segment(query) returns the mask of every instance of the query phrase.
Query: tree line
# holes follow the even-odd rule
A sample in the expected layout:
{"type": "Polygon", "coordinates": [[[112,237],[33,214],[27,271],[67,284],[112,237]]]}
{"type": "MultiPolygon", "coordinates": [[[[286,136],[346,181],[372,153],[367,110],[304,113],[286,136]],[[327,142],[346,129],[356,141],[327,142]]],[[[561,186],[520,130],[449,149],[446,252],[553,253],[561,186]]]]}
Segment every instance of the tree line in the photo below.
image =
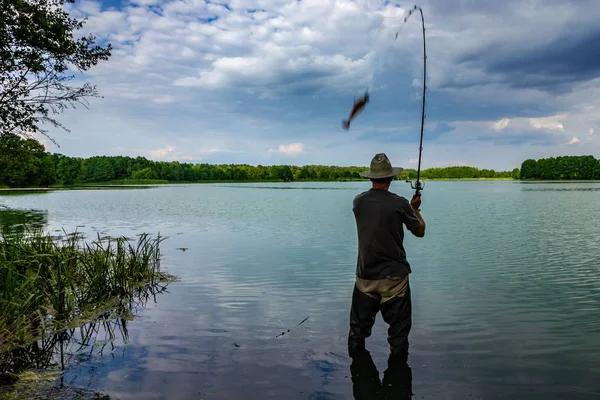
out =
{"type": "MultiPolygon", "coordinates": [[[[0,139],[0,185],[12,187],[40,187],[56,185],[71,185],[129,180],[167,182],[238,181],[332,181],[364,179],[359,174],[368,168],[364,166],[346,166],[308,165],[302,166],[286,165],[254,166],[246,164],[230,164],[186,163],[149,160],[143,157],[115,156],[96,156],[87,158],[71,157],[56,153],[48,153],[42,144],[32,138],[24,138],[11,134],[5,134],[0,139]]],[[[448,167],[424,169],[421,175],[423,179],[509,178],[512,172],[497,172],[493,170],[482,170],[472,167],[448,167]]],[[[408,169],[396,179],[416,179],[416,170],[408,169]]]]}
{"type": "MultiPolygon", "coordinates": [[[[510,179],[508,178],[519,179],[519,169],[516,168],[511,171],[496,171],[493,169],[480,169],[468,166],[449,166],[451,167],[435,168],[429,168],[422,171],[421,175],[423,179],[491,179],[495,178],[510,179]]],[[[410,179],[416,178],[416,170],[410,170],[410,179]]]]}
{"type": "MultiPolygon", "coordinates": [[[[11,187],[46,187],[56,185],[74,185],[90,183],[103,183],[130,180],[163,182],[252,181],[335,181],[364,179],[359,174],[368,168],[364,166],[295,165],[269,165],[186,163],[149,160],[143,157],[115,156],[96,156],[87,158],[71,157],[56,153],[48,153],[40,142],[32,138],[25,138],[12,134],[5,134],[0,139],[0,185],[11,187]]],[[[592,156],[562,156],[536,160],[530,159],[524,161],[520,169],[516,168],[511,171],[498,171],[465,166],[455,166],[440,168],[429,168],[421,171],[421,179],[487,179],[560,180],[577,179],[581,180],[600,179],[600,161],[592,156]]],[[[406,169],[397,179],[415,179],[417,174],[415,169],[406,169]]]]}
{"type": "Polygon", "coordinates": [[[590,155],[585,156],[564,156],[544,158],[536,160],[532,159],[525,160],[522,164],[521,168],[520,179],[527,180],[589,180],[600,179],[600,161],[590,155]]]}

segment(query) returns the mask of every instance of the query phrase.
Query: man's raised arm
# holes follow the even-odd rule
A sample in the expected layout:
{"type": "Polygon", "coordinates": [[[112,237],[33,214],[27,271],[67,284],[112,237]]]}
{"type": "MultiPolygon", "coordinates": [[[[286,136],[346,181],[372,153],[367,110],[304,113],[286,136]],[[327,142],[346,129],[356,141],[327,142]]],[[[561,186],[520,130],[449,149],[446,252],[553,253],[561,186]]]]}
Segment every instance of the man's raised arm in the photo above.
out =
{"type": "Polygon", "coordinates": [[[424,220],[420,213],[421,197],[420,193],[414,195],[410,202],[410,207],[407,207],[406,214],[407,219],[405,223],[407,227],[412,234],[417,237],[424,237],[426,225],[424,220]]]}

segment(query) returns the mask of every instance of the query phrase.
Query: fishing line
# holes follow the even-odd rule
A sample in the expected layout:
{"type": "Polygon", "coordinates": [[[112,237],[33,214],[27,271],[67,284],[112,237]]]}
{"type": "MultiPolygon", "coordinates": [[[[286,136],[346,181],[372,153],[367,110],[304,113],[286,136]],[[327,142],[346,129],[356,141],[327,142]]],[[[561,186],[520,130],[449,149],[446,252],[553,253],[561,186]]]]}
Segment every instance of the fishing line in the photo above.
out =
{"type": "MultiPolygon", "coordinates": [[[[426,58],[427,60],[426,51],[425,26],[423,12],[420,6],[415,5],[404,19],[404,23],[406,23],[408,19],[417,9],[421,15],[423,42],[423,81],[422,104],[422,113],[421,120],[420,139],[418,163],[417,178],[414,186],[411,180],[406,180],[407,183],[410,183],[412,188],[415,189],[415,193],[417,196],[424,186],[420,180],[420,175],[422,155],[423,145],[422,147],[425,115],[426,86],[426,58]]],[[[396,32],[395,40],[397,40],[400,30],[396,32]]]]}
{"type": "MultiPolygon", "coordinates": [[[[425,187],[420,178],[423,146],[423,140],[425,113],[426,95],[426,62],[427,58],[426,51],[426,41],[424,17],[422,8],[416,5],[414,5],[412,9],[409,10],[408,14],[404,19],[404,23],[406,23],[408,19],[414,12],[419,11],[421,15],[423,44],[423,79],[422,102],[421,124],[420,131],[419,156],[418,159],[417,178],[414,184],[411,180],[406,180],[407,183],[410,183],[412,188],[415,189],[415,195],[418,195],[421,190],[425,187]]],[[[349,130],[351,122],[364,108],[369,101],[368,89],[363,96],[357,100],[355,100],[349,116],[341,122],[344,129],[349,130]]],[[[401,25],[395,35],[394,41],[398,39],[400,31],[403,30],[404,25],[401,25]]]]}

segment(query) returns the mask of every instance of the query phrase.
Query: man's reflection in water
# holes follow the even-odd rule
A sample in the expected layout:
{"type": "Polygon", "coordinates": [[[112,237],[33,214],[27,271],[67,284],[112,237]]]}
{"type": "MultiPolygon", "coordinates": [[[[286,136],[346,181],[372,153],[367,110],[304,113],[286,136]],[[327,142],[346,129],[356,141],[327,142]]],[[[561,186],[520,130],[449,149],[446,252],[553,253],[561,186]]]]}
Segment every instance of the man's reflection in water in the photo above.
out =
{"type": "Polygon", "coordinates": [[[412,399],[412,374],[411,369],[405,360],[392,357],[391,355],[388,359],[388,368],[384,371],[383,382],[380,381],[379,374],[370,354],[367,350],[361,350],[353,359],[350,369],[352,378],[354,398],[358,400],[377,399],[392,399],[397,400],[412,399]]]}

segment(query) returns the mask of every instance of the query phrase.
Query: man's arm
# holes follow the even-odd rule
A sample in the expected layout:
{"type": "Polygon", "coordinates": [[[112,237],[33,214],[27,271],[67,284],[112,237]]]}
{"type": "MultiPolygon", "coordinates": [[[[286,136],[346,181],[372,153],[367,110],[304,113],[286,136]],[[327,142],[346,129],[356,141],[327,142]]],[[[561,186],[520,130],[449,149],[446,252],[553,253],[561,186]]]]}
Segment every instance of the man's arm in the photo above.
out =
{"type": "Polygon", "coordinates": [[[416,229],[410,231],[417,237],[424,237],[425,233],[426,224],[418,209],[413,209],[415,215],[419,221],[419,223],[416,228],[416,229]]]}
{"type": "Polygon", "coordinates": [[[417,237],[424,237],[426,225],[424,220],[420,213],[419,208],[421,204],[420,193],[414,195],[409,204],[407,202],[405,210],[406,219],[405,223],[407,227],[412,234],[417,237]]]}

